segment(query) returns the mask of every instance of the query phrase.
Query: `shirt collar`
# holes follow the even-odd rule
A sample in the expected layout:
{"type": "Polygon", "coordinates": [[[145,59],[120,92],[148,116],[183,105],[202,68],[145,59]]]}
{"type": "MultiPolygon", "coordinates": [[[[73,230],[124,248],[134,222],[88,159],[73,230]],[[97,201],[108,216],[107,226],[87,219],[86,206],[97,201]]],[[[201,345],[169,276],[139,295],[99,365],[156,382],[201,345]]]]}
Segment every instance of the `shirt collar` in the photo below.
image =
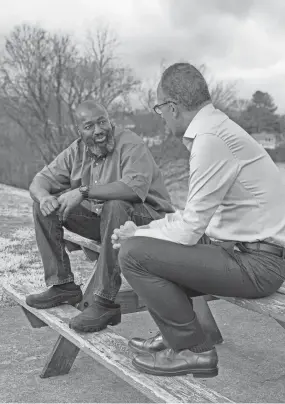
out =
{"type": "Polygon", "coordinates": [[[184,135],[184,140],[190,139],[194,139],[198,135],[202,133],[206,133],[213,132],[213,129],[224,121],[229,118],[223,112],[215,108],[211,102],[205,106],[198,111],[194,118],[189,125],[184,135]]]}

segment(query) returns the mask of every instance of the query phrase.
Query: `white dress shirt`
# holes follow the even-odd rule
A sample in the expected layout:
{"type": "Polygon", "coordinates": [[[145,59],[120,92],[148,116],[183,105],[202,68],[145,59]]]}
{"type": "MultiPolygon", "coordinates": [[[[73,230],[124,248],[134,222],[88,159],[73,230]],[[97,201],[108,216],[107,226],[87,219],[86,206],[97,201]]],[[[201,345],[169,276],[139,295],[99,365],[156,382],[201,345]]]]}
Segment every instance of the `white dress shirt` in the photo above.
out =
{"type": "Polygon", "coordinates": [[[190,158],[189,189],[185,210],[165,215],[165,218],[151,222],[149,229],[137,229],[135,236],[146,236],[187,245],[195,245],[204,233],[214,240],[227,241],[229,240],[251,242],[264,240],[285,247],[285,183],[280,171],[262,146],[258,143],[245,131],[220,110],[214,108],[213,104],[208,104],[199,111],[187,129],[183,140],[187,148],[187,139],[192,139],[193,143],[190,158]]]}

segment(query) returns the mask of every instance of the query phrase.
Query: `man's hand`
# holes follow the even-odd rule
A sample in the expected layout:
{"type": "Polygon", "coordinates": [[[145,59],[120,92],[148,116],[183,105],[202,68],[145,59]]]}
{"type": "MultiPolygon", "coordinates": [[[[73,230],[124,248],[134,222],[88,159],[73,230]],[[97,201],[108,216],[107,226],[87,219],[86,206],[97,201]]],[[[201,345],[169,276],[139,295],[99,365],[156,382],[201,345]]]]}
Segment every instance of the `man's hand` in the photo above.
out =
{"type": "Polygon", "coordinates": [[[40,209],[43,215],[46,216],[47,216],[52,213],[59,208],[60,205],[59,204],[57,197],[56,197],[52,195],[48,195],[43,197],[39,200],[40,205],[40,209]]]}
{"type": "Polygon", "coordinates": [[[58,201],[60,205],[59,211],[58,211],[61,218],[64,222],[67,218],[67,217],[71,211],[73,209],[77,206],[83,201],[83,197],[81,193],[78,188],[75,189],[67,192],[61,195],[58,199],[58,201]]]}
{"type": "Polygon", "coordinates": [[[113,249],[120,249],[121,246],[121,242],[129,238],[134,236],[135,232],[137,229],[137,227],[134,222],[130,221],[128,221],[123,225],[121,225],[119,229],[115,229],[111,238],[113,246],[113,249]]]}

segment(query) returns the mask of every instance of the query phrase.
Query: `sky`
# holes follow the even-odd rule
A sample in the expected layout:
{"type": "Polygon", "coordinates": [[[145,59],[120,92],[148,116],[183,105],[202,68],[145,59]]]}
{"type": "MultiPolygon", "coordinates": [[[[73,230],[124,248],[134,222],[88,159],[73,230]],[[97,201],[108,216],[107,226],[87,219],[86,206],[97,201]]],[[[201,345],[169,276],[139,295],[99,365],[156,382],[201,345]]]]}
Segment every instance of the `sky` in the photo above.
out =
{"type": "Polygon", "coordinates": [[[87,31],[99,23],[106,24],[115,32],[121,44],[119,50],[122,60],[133,68],[139,78],[151,80],[158,77],[161,60],[164,59],[167,65],[182,60],[197,65],[206,64],[213,79],[229,81],[236,81],[240,97],[250,98],[256,90],[268,92],[272,95],[281,113],[285,113],[285,53],[283,47],[285,43],[285,0],[40,0],[0,0],[1,11],[0,18],[0,44],[16,24],[27,23],[38,24],[47,29],[71,33],[81,40],[87,31]]]}

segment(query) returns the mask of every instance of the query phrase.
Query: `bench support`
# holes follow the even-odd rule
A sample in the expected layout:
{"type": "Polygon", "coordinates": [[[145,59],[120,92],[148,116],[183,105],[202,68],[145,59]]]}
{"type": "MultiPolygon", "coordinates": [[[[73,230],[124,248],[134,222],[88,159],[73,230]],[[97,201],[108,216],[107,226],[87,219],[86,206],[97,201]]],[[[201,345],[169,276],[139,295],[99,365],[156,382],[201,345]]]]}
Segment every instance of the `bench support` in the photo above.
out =
{"type": "Polygon", "coordinates": [[[47,378],[62,375],[68,374],[78,354],[80,349],[75,345],[71,342],[62,336],[59,337],[45,365],[40,375],[41,378],[47,378]]]}
{"type": "Polygon", "coordinates": [[[281,325],[281,327],[285,329],[285,318],[284,321],[280,320],[275,318],[276,322],[281,325]]]}
{"type": "Polygon", "coordinates": [[[96,261],[95,260],[93,269],[86,283],[82,289],[83,294],[83,298],[81,302],[77,305],[77,309],[81,311],[82,311],[90,305],[92,304],[93,300],[94,281],[96,268],[97,268],[97,262],[99,261],[96,261]]]}
{"type": "Polygon", "coordinates": [[[33,328],[39,328],[47,326],[47,324],[42,321],[42,320],[37,317],[32,313],[27,310],[23,307],[21,306],[22,309],[26,317],[33,328]]]}

